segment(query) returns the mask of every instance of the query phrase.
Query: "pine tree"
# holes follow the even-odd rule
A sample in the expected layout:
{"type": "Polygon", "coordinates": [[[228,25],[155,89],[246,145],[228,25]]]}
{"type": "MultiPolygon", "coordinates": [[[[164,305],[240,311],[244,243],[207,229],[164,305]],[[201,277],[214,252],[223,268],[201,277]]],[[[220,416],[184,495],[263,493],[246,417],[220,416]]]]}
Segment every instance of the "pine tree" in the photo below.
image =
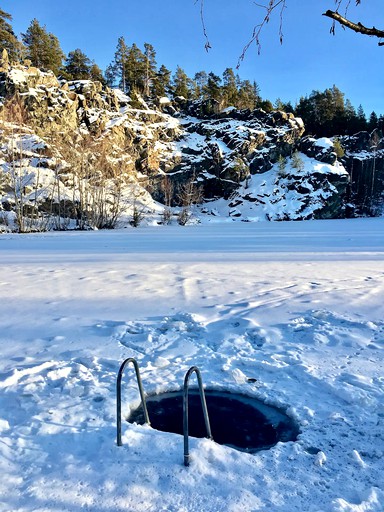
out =
{"type": "Polygon", "coordinates": [[[289,101],[284,103],[283,102],[285,112],[295,114],[295,110],[291,102],[289,101]]]}
{"type": "Polygon", "coordinates": [[[291,103],[282,101],[280,98],[277,98],[273,106],[274,106],[274,109],[282,111],[288,113],[294,113],[294,109],[291,103]]]}
{"type": "Polygon", "coordinates": [[[343,133],[349,134],[353,134],[357,132],[356,125],[357,116],[356,111],[351,102],[349,99],[346,99],[344,109],[344,120],[346,128],[343,133]]]}
{"type": "Polygon", "coordinates": [[[48,33],[48,39],[46,49],[47,60],[46,61],[46,68],[52,70],[55,75],[59,75],[60,69],[61,69],[63,60],[65,56],[61,48],[59,41],[57,37],[51,33],[48,33]]]}
{"type": "Polygon", "coordinates": [[[255,102],[255,107],[258,107],[260,102],[262,101],[261,95],[260,88],[257,82],[255,80],[253,83],[253,91],[255,102]]]}
{"type": "Polygon", "coordinates": [[[382,131],[383,133],[384,131],[384,115],[380,115],[378,119],[378,124],[377,122],[378,129],[382,131]]]}
{"type": "Polygon", "coordinates": [[[109,64],[106,69],[106,70],[104,74],[106,85],[112,88],[113,87],[115,87],[116,75],[116,70],[113,64],[109,64]]]}
{"type": "Polygon", "coordinates": [[[360,104],[357,110],[357,127],[358,131],[363,131],[367,129],[367,122],[363,107],[362,106],[361,104],[360,104]]]}
{"type": "Polygon", "coordinates": [[[205,99],[204,96],[204,91],[206,87],[208,80],[208,74],[203,70],[196,73],[195,74],[193,81],[193,85],[194,89],[193,96],[194,99],[205,99]]]}
{"type": "Polygon", "coordinates": [[[134,42],[133,44],[128,50],[128,55],[127,60],[125,64],[125,74],[128,87],[131,93],[139,93],[141,94],[145,92],[146,61],[146,59],[143,53],[137,46],[134,42]]]}
{"type": "Polygon", "coordinates": [[[329,128],[328,135],[337,134],[344,134],[346,129],[345,116],[345,108],[344,95],[334,84],[331,90],[331,103],[332,105],[330,109],[331,113],[331,119],[329,124],[329,128]]]}
{"type": "Polygon", "coordinates": [[[31,61],[34,66],[39,67],[43,67],[44,63],[45,44],[48,38],[48,34],[44,28],[40,26],[39,22],[35,19],[33,19],[26,33],[21,35],[24,43],[27,48],[26,56],[31,61]]]}
{"type": "MultiPolygon", "coordinates": [[[[237,106],[241,109],[248,109],[252,110],[256,108],[256,105],[260,104],[260,100],[256,97],[254,87],[252,83],[248,80],[238,80],[239,85],[238,86],[238,102],[237,106]]],[[[272,109],[273,109],[272,103],[271,105],[272,109]]]]}
{"type": "Polygon", "coordinates": [[[368,123],[368,131],[372,132],[375,128],[378,128],[378,118],[377,114],[373,111],[374,112],[371,112],[368,123]]]}
{"type": "Polygon", "coordinates": [[[157,72],[154,79],[153,92],[156,97],[163,97],[168,94],[171,78],[171,71],[167,69],[163,64],[157,72]]]}
{"type": "Polygon", "coordinates": [[[273,105],[275,109],[280,111],[284,111],[284,104],[280,98],[278,97],[273,105]]]}
{"type": "Polygon", "coordinates": [[[127,92],[128,85],[127,82],[127,67],[129,51],[128,47],[123,36],[120,36],[117,44],[114,58],[114,62],[108,66],[107,71],[111,75],[106,79],[109,84],[109,77],[111,80],[113,75],[113,83],[118,76],[119,78],[119,85],[123,92],[127,92]]]}
{"type": "Polygon", "coordinates": [[[26,57],[31,61],[33,65],[39,68],[52,70],[58,76],[65,55],[61,49],[60,44],[56,36],[51,33],[47,32],[46,28],[41,26],[37,20],[38,19],[33,19],[25,34],[22,34],[22,39],[26,48],[26,57]]]}
{"type": "Polygon", "coordinates": [[[10,61],[15,61],[20,58],[21,44],[17,39],[9,22],[12,21],[12,16],[8,13],[0,9],[0,51],[4,49],[7,50],[10,61]]]}
{"type": "Polygon", "coordinates": [[[220,101],[222,96],[222,91],[220,85],[221,81],[220,77],[212,72],[211,71],[208,75],[208,80],[203,92],[204,92],[204,96],[208,99],[218,101],[220,101]]]}
{"type": "Polygon", "coordinates": [[[313,90],[309,97],[301,98],[295,110],[295,114],[303,119],[305,125],[308,132],[318,136],[332,136],[336,134],[341,135],[348,134],[352,134],[365,129],[366,122],[364,112],[357,113],[348,99],[344,100],[344,94],[335,86],[322,92],[313,90]]]}
{"type": "Polygon", "coordinates": [[[97,81],[101,83],[104,87],[106,84],[106,80],[104,76],[103,75],[102,71],[98,65],[93,61],[92,61],[89,72],[90,78],[93,81],[97,81]]]}
{"type": "Polygon", "coordinates": [[[173,91],[174,96],[181,96],[187,99],[190,95],[190,90],[189,86],[190,84],[190,80],[184,70],[178,65],[172,81],[173,91]]]}
{"type": "Polygon", "coordinates": [[[257,103],[257,107],[262,109],[263,110],[268,113],[272,111],[273,111],[273,105],[271,101],[269,100],[260,100],[258,104],[257,103]]]}
{"type": "Polygon", "coordinates": [[[230,106],[234,106],[237,104],[238,92],[236,82],[236,78],[234,72],[232,68],[226,68],[223,74],[223,89],[222,94],[225,107],[230,106]]]}
{"type": "Polygon", "coordinates": [[[151,94],[151,88],[153,91],[154,80],[157,71],[156,64],[156,52],[153,46],[148,43],[144,43],[145,70],[144,87],[144,95],[149,98],[151,94]]]}
{"type": "Polygon", "coordinates": [[[71,80],[81,80],[90,79],[90,75],[91,63],[90,59],[79,49],[75,49],[74,51],[69,52],[65,65],[65,71],[69,76],[71,80]]]}

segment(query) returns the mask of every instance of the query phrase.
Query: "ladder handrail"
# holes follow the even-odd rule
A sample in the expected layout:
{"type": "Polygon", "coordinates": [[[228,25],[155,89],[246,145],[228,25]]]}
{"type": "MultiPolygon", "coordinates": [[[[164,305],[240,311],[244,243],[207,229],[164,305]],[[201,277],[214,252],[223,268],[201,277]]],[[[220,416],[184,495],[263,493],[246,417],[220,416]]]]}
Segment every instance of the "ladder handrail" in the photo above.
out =
{"type": "Polygon", "coordinates": [[[121,423],[121,383],[124,369],[127,364],[131,362],[134,366],[139,390],[144,414],[145,423],[150,424],[142,383],[140,375],[139,367],[137,361],[133,358],[127,358],[121,365],[118,373],[116,389],[117,402],[117,446],[122,446],[121,423]]]}
{"type": "Polygon", "coordinates": [[[200,369],[196,366],[192,366],[185,375],[184,384],[183,407],[183,422],[184,444],[184,465],[189,467],[189,442],[188,419],[188,390],[189,380],[192,373],[195,372],[197,377],[199,389],[200,396],[208,439],[213,439],[212,437],[209,418],[208,413],[203,386],[200,369]]]}

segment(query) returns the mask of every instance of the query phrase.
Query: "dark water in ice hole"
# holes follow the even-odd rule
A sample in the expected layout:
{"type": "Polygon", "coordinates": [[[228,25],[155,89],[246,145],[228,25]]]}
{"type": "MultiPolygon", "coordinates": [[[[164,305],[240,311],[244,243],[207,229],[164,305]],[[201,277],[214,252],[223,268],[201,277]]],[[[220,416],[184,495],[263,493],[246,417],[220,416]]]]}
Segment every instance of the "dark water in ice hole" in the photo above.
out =
{"type": "MultiPolygon", "coordinates": [[[[254,398],[244,395],[212,390],[205,390],[206,401],[213,439],[217,443],[230,446],[241,451],[253,453],[263,449],[267,449],[279,442],[295,441],[299,433],[299,429],[296,423],[281,410],[268,405],[254,398]]],[[[146,403],[152,428],[162,431],[183,434],[183,391],[175,391],[147,397],[146,403]]],[[[206,437],[206,432],[199,392],[195,389],[189,389],[189,435],[193,437],[206,437]]],[[[130,423],[144,424],[144,416],[141,405],[132,411],[128,419],[130,423]]]]}

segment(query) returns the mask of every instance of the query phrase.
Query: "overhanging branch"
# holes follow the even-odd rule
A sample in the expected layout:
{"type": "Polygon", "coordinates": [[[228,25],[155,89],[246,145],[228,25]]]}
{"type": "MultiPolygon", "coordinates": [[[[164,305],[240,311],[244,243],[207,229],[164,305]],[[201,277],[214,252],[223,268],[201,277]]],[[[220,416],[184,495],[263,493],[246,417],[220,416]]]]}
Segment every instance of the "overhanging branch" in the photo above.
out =
{"type": "MultiPolygon", "coordinates": [[[[370,28],[366,27],[359,22],[357,23],[352,22],[335,11],[327,10],[323,15],[330,18],[344,26],[358,33],[366,35],[380,38],[384,38],[384,31],[377,29],[374,27],[370,28]]],[[[380,46],[384,46],[384,42],[379,42],[378,45],[380,46]]]]}

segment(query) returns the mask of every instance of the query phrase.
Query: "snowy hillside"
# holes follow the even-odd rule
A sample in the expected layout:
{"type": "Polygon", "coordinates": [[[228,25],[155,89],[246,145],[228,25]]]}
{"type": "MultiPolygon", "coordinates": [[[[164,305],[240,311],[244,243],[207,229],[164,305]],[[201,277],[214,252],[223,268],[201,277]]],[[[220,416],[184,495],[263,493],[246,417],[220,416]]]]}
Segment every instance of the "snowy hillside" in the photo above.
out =
{"type": "MultiPolygon", "coordinates": [[[[384,496],[384,381],[383,376],[384,354],[384,241],[383,218],[279,223],[226,223],[195,226],[133,229],[20,235],[4,234],[1,238],[0,287],[1,291],[0,336],[2,355],[0,366],[0,512],[154,511],[175,512],[263,511],[338,512],[383,511],[384,496]],[[183,436],[123,422],[123,447],[116,447],[115,385],[119,365],[126,357],[137,357],[147,394],[180,389],[188,367],[198,365],[206,387],[243,393],[283,408],[298,424],[301,432],[296,442],[279,443],[271,449],[251,455],[205,439],[190,438],[191,467],[183,467],[183,436]]],[[[124,416],[140,401],[131,368],[124,376],[123,401],[124,416]]]]}
{"type": "Polygon", "coordinates": [[[144,221],[149,224],[180,220],[178,215],[189,222],[205,215],[243,220],[289,220],[342,217],[346,215],[346,192],[349,185],[349,174],[337,159],[333,141],[329,139],[302,139],[304,128],[302,121],[291,114],[278,111],[267,113],[260,109],[252,111],[229,108],[210,116],[201,115],[202,102],[190,102],[181,97],[160,99],[157,104],[149,104],[140,97],[132,104],[131,98],[116,89],[103,88],[101,83],[88,80],[60,81],[53,75],[28,66],[7,64],[8,68],[0,73],[0,93],[2,100],[0,127],[0,228],[4,231],[42,231],[54,229],[90,229],[114,227],[144,221]],[[194,204],[200,205],[192,219],[191,210],[194,204]]]}

